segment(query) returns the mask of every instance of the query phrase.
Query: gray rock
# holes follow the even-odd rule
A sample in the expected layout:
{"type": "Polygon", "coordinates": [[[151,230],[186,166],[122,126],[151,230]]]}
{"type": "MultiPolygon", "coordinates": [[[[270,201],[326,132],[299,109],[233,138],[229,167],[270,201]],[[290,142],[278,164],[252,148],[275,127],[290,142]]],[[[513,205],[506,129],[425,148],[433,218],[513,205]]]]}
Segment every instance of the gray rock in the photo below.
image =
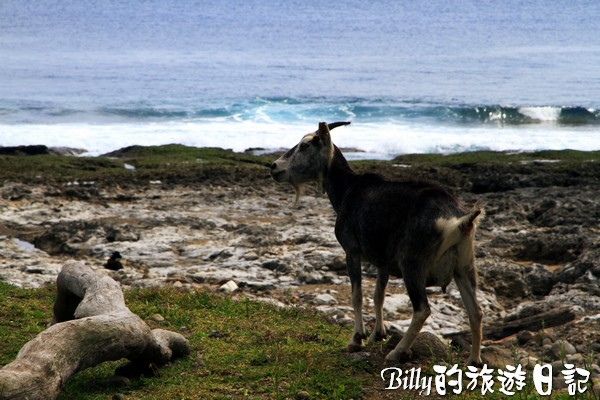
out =
{"type": "Polygon", "coordinates": [[[517,333],[516,337],[519,344],[520,345],[524,345],[528,343],[532,338],[533,340],[534,335],[532,332],[524,330],[517,333]]]}
{"type": "Polygon", "coordinates": [[[163,322],[165,320],[163,316],[161,314],[155,313],[150,318],[150,320],[157,322],[163,322]]]}
{"type": "Polygon", "coordinates": [[[266,280],[262,280],[264,281],[248,281],[240,282],[240,287],[247,287],[251,289],[253,289],[257,291],[264,291],[273,290],[277,287],[276,286],[272,281],[266,280]]]}
{"type": "Polygon", "coordinates": [[[526,233],[522,239],[521,244],[515,251],[515,257],[520,260],[533,260],[537,262],[548,264],[573,261],[580,255],[584,244],[587,238],[584,234],[580,233],[573,234],[561,232],[561,228],[552,230],[545,230],[541,232],[535,231],[526,233]]]}
{"type": "Polygon", "coordinates": [[[556,359],[563,359],[567,355],[571,355],[577,352],[576,348],[572,344],[565,340],[557,340],[551,347],[551,355],[556,359]]]}
{"type": "Polygon", "coordinates": [[[140,233],[135,228],[130,225],[124,225],[122,226],[111,226],[106,229],[106,240],[109,242],[134,241],[138,241],[140,238],[140,233]]]}
{"type": "Polygon", "coordinates": [[[536,315],[548,310],[547,307],[543,304],[532,302],[526,302],[526,301],[519,304],[506,315],[504,319],[507,322],[536,315]]]}
{"type": "MultiPolygon", "coordinates": [[[[448,345],[435,335],[432,333],[424,331],[419,333],[412,347],[412,359],[417,360],[427,360],[429,359],[439,361],[448,359],[448,352],[449,348],[448,345]]],[[[402,334],[394,330],[391,334],[390,339],[385,343],[384,350],[386,353],[394,349],[402,338],[402,334]]]]}
{"type": "Polygon", "coordinates": [[[496,346],[487,346],[481,349],[481,355],[483,363],[488,365],[488,367],[499,369],[505,369],[507,365],[514,365],[515,361],[513,354],[507,349],[496,346]]]}
{"type": "Polygon", "coordinates": [[[487,261],[483,263],[480,269],[484,276],[486,282],[486,286],[492,287],[497,295],[511,299],[526,297],[531,295],[542,296],[548,294],[553,288],[555,281],[553,273],[542,265],[538,264],[526,265],[518,264],[501,259],[494,259],[494,262],[487,261]]]}
{"type": "Polygon", "coordinates": [[[24,268],[23,271],[24,272],[28,274],[42,274],[44,273],[44,269],[40,267],[30,266],[28,266],[24,268]]]}
{"type": "Polygon", "coordinates": [[[337,301],[332,295],[324,293],[325,294],[320,294],[315,297],[315,301],[317,304],[326,305],[332,305],[337,303],[337,301]]]}
{"type": "Polygon", "coordinates": [[[269,270],[281,273],[286,273],[290,271],[290,269],[288,265],[278,260],[269,260],[262,263],[261,266],[269,270]]]}
{"type": "Polygon", "coordinates": [[[556,390],[563,389],[567,388],[567,385],[563,377],[561,376],[556,376],[558,377],[553,377],[552,382],[552,388],[553,392],[556,390]]]}
{"type": "Polygon", "coordinates": [[[530,293],[528,286],[523,276],[523,266],[502,260],[498,259],[493,262],[483,262],[480,268],[483,274],[485,282],[485,286],[492,288],[498,296],[512,298],[518,298],[527,297],[530,293]]]}
{"type": "Polygon", "coordinates": [[[533,368],[536,364],[540,364],[540,360],[538,358],[531,356],[527,356],[519,359],[519,364],[523,366],[525,368],[533,369],[533,368]]]}
{"type": "Polygon", "coordinates": [[[332,283],[332,277],[316,272],[304,272],[298,275],[298,281],[305,284],[317,284],[332,283]]]}
{"type": "Polygon", "coordinates": [[[32,190],[26,186],[21,184],[10,184],[0,188],[0,197],[6,200],[12,201],[16,201],[21,200],[27,198],[32,194],[32,190]]]}
{"type": "Polygon", "coordinates": [[[34,243],[35,247],[41,249],[51,255],[74,255],[80,252],[82,244],[94,237],[105,237],[105,232],[102,224],[94,221],[66,221],[56,223],[39,236],[35,238],[34,243]]]}
{"type": "Polygon", "coordinates": [[[305,391],[300,391],[296,393],[295,398],[297,400],[309,400],[311,397],[309,393],[305,391]]]}
{"type": "Polygon", "coordinates": [[[580,353],[577,353],[573,354],[568,354],[566,357],[567,362],[579,366],[583,366],[585,362],[585,360],[584,356],[580,353]]]}

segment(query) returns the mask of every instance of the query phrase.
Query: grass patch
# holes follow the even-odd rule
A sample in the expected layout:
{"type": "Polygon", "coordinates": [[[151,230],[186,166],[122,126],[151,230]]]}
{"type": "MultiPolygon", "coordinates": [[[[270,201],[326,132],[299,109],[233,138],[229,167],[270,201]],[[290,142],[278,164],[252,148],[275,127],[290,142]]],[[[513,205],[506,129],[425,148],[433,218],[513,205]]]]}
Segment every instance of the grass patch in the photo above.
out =
{"type": "MultiPolygon", "coordinates": [[[[106,363],[77,374],[65,387],[59,399],[106,399],[118,393],[136,399],[222,399],[235,398],[262,399],[293,398],[298,392],[305,391],[313,398],[357,398],[362,396],[362,385],[373,377],[366,371],[364,363],[353,361],[342,350],[351,330],[328,322],[315,311],[297,307],[281,309],[265,303],[245,299],[237,301],[225,296],[204,291],[192,292],[162,288],[125,291],[126,301],[131,310],[146,320],[157,312],[165,318],[164,323],[148,322],[151,326],[180,332],[191,341],[192,355],[159,369],[158,376],[135,379],[129,387],[113,387],[107,383],[119,362],[106,363]]],[[[54,291],[51,287],[40,289],[22,289],[0,282],[0,293],[7,315],[0,323],[0,359],[3,365],[11,361],[23,345],[46,327],[51,318],[54,291]]]]}
{"type": "MultiPolygon", "coordinates": [[[[59,183],[71,181],[117,182],[159,180],[189,184],[201,181],[221,180],[243,182],[242,174],[265,180],[268,176],[268,166],[281,154],[270,154],[258,156],[246,153],[237,153],[227,149],[215,148],[199,148],[175,144],[157,146],[133,146],[121,149],[100,157],[82,157],[55,155],[15,156],[0,156],[0,181],[17,181],[25,183],[59,183]],[[134,170],[124,168],[126,163],[133,166],[134,170]]],[[[517,153],[481,151],[446,155],[440,154],[414,154],[398,156],[392,161],[371,160],[351,161],[358,171],[393,171],[394,165],[407,164],[425,171],[435,167],[460,168],[466,165],[476,165],[481,167],[519,165],[524,166],[538,162],[543,169],[552,170],[585,167],[596,172],[600,156],[600,151],[585,152],[571,150],[517,153]],[[539,160],[555,160],[561,162],[545,163],[539,160]]]]}
{"type": "Polygon", "coordinates": [[[108,175],[120,171],[124,168],[122,163],[102,157],[81,157],[54,155],[42,155],[24,156],[0,156],[0,180],[14,180],[26,182],[44,182],[48,180],[67,180],[75,178],[85,180],[92,180],[97,178],[101,175],[108,175]]]}
{"type": "Polygon", "coordinates": [[[22,289],[12,285],[0,282],[0,309],[2,309],[2,318],[0,318],[0,365],[5,365],[13,360],[22,346],[46,328],[52,319],[52,307],[54,300],[55,289],[49,286],[42,289],[30,290],[22,289]]]}
{"type": "Polygon", "coordinates": [[[265,156],[256,156],[245,153],[236,153],[229,149],[215,148],[201,148],[186,146],[178,144],[168,144],[170,145],[152,146],[133,146],[122,149],[106,154],[107,157],[118,158],[140,169],[149,169],[171,167],[193,164],[212,164],[217,163],[221,165],[256,165],[265,166],[269,162],[270,158],[265,156]]]}
{"type": "Polygon", "coordinates": [[[483,151],[459,153],[447,154],[411,154],[398,156],[391,162],[421,165],[443,165],[448,166],[460,164],[495,164],[526,163],[545,160],[551,160],[570,163],[590,162],[596,162],[600,161],[600,151],[554,150],[543,150],[545,151],[525,152],[505,152],[483,151]]]}
{"type": "Polygon", "coordinates": [[[133,146],[116,151],[100,157],[82,157],[46,154],[42,155],[20,155],[0,156],[0,181],[12,180],[26,183],[35,182],[39,183],[71,181],[75,180],[86,181],[107,181],[124,179],[134,179],[138,177],[159,179],[176,171],[184,173],[188,175],[200,172],[204,169],[210,169],[216,166],[220,169],[226,170],[236,168],[259,168],[266,171],[266,166],[273,160],[269,156],[256,156],[244,153],[236,153],[231,150],[216,148],[199,148],[172,144],[161,146],[133,146]],[[133,166],[135,170],[126,169],[125,164],[133,166]]]}
{"type": "MultiPolygon", "coordinates": [[[[14,181],[26,183],[49,183],[61,184],[74,181],[92,181],[99,186],[105,184],[113,186],[117,181],[120,185],[135,184],[146,184],[150,181],[160,181],[167,184],[182,184],[186,185],[235,183],[241,185],[260,185],[268,180],[268,167],[280,154],[255,155],[218,148],[202,148],[173,144],[159,146],[130,146],[99,157],[81,157],[45,154],[32,156],[24,155],[0,156],[0,181],[14,181]]],[[[390,161],[374,160],[351,161],[358,172],[377,172],[392,178],[428,179],[433,176],[449,185],[460,186],[468,179],[463,175],[471,173],[478,174],[484,170],[526,173],[540,170],[572,176],[594,176],[600,168],[600,151],[589,151],[562,150],[518,153],[482,151],[444,155],[440,154],[410,154],[399,156],[390,161]],[[397,168],[399,165],[408,165],[413,168],[397,168]],[[559,162],[546,162],[550,160],[559,162]]]]}
{"type": "MultiPolygon", "coordinates": [[[[120,386],[109,383],[115,368],[124,361],[105,363],[81,372],[70,380],[58,399],[63,400],[104,400],[108,398],[143,399],[282,399],[295,398],[304,391],[313,399],[410,399],[419,397],[418,393],[401,389],[386,391],[380,377],[380,359],[354,358],[342,351],[352,329],[328,322],[322,315],[313,310],[300,307],[279,308],[266,303],[245,299],[235,300],[230,297],[207,291],[190,292],[171,288],[125,290],[126,302],[131,310],[147,320],[150,326],[180,332],[190,340],[191,355],[159,369],[157,375],[133,380],[129,386],[120,386]],[[150,317],[157,312],[165,318],[161,323],[151,321],[150,317]]],[[[51,286],[38,289],[22,289],[0,281],[0,296],[5,317],[0,320],[0,366],[12,361],[21,347],[38,333],[45,329],[52,316],[55,289],[51,286]]],[[[505,399],[496,381],[494,393],[481,396],[479,388],[472,391],[466,389],[459,395],[449,394],[449,398],[485,399],[505,399]]],[[[511,398],[534,399],[540,398],[532,387],[531,372],[528,371],[527,386],[511,398]]],[[[551,397],[557,399],[570,398],[562,391],[554,390],[551,397]]],[[[431,374],[431,366],[438,363],[430,359],[423,367],[423,372],[431,374]]],[[[596,399],[590,387],[585,394],[577,396],[582,399],[596,399]]],[[[430,398],[439,398],[434,387],[430,398]]],[[[455,359],[448,362],[461,364],[460,360],[455,359]]]]}

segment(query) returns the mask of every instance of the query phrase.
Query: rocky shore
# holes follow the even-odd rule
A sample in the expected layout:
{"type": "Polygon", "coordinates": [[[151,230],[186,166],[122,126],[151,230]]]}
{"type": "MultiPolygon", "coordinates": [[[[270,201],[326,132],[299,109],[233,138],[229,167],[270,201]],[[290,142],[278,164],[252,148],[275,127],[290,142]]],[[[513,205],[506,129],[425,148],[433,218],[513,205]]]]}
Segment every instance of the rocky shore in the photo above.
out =
{"type": "MultiPolygon", "coordinates": [[[[186,171],[150,174],[135,170],[96,179],[5,179],[0,185],[0,279],[24,287],[35,287],[54,282],[58,272],[67,259],[78,259],[120,281],[123,287],[141,288],[162,285],[185,289],[207,287],[282,305],[312,305],[340,324],[351,322],[350,291],[344,263],[344,254],[333,233],[335,216],[325,195],[309,190],[296,209],[293,205],[293,189],[273,183],[265,167],[214,166],[186,171]],[[114,251],[120,252],[123,268],[114,272],[103,267],[114,251]]],[[[541,160],[495,163],[420,164],[407,157],[390,163],[362,163],[356,168],[374,170],[394,179],[428,179],[452,186],[467,205],[483,198],[487,214],[477,234],[477,261],[480,279],[480,300],[485,311],[484,325],[534,316],[550,310],[568,308],[576,317],[571,321],[536,332],[523,331],[507,338],[484,343],[506,359],[528,362],[571,362],[590,370],[598,383],[600,377],[600,162],[541,160]]],[[[432,314],[424,328],[440,337],[469,327],[456,286],[451,285],[445,294],[438,288],[429,289],[432,314]]],[[[401,331],[408,326],[412,309],[401,280],[391,280],[385,304],[386,322],[401,331]]],[[[373,320],[371,295],[374,287],[374,267],[364,266],[366,322],[373,320]]]]}

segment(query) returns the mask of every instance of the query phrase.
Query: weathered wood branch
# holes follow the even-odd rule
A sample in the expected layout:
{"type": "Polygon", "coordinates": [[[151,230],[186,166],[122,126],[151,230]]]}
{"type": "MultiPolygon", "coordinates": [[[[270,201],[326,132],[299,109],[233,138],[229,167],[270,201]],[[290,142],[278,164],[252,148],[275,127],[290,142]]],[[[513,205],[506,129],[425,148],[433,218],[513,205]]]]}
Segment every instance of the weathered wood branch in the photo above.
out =
{"type": "MultiPolygon", "coordinates": [[[[519,332],[523,330],[536,331],[546,328],[562,325],[575,319],[575,314],[570,307],[565,307],[518,319],[506,322],[498,322],[483,328],[483,337],[487,340],[499,340],[519,332]]],[[[461,338],[470,341],[470,331],[462,331],[460,332],[445,334],[444,337],[454,339],[461,338]]]]}
{"type": "Polygon", "coordinates": [[[124,358],[141,368],[147,368],[151,365],[161,366],[176,358],[189,354],[189,342],[180,334],[160,329],[151,329],[142,319],[127,308],[119,284],[109,277],[96,275],[91,269],[80,262],[68,261],[63,267],[57,279],[57,297],[54,306],[54,316],[51,326],[23,346],[14,361],[0,369],[0,399],[55,399],[59,394],[61,389],[72,376],[78,372],[106,361],[112,361],[124,358]]]}

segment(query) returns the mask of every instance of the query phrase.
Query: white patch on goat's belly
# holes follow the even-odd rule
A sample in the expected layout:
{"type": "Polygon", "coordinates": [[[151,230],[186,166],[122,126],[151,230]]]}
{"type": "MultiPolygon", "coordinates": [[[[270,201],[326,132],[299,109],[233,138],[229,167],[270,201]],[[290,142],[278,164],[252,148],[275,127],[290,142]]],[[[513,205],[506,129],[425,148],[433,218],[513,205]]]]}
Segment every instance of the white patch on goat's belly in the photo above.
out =
{"type": "Polygon", "coordinates": [[[452,246],[440,257],[436,261],[428,273],[426,282],[427,286],[438,286],[445,287],[452,281],[454,274],[454,270],[457,264],[458,254],[456,246],[452,246]]]}

